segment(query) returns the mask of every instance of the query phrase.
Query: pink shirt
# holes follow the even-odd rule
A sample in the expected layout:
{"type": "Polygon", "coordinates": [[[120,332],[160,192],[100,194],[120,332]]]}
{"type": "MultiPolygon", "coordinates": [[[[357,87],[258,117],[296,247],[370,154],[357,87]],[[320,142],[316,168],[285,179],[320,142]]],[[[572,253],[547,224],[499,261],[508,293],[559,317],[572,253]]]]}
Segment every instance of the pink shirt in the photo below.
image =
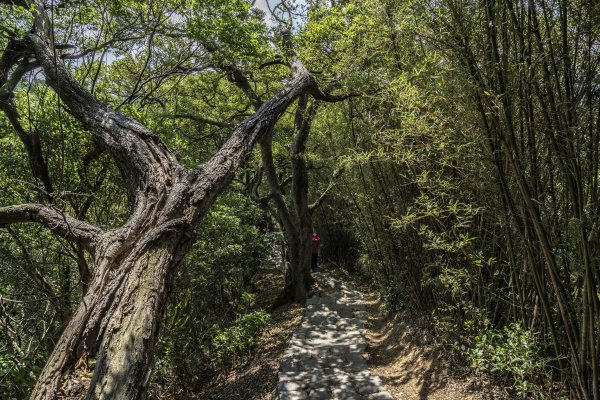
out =
{"type": "Polygon", "coordinates": [[[313,232],[312,239],[312,253],[314,254],[318,253],[318,250],[320,242],[320,238],[318,234],[314,233],[313,232]]]}

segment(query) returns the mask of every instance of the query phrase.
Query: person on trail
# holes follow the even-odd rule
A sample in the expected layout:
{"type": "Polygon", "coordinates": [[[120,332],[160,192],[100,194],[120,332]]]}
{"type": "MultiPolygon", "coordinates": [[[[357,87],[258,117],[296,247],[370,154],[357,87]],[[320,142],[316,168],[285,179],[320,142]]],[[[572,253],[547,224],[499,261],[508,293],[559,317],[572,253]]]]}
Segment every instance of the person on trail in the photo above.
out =
{"type": "Polygon", "coordinates": [[[313,232],[311,240],[312,240],[312,248],[311,267],[311,271],[315,271],[317,267],[318,253],[319,246],[320,242],[320,239],[319,235],[315,232],[313,232]]]}

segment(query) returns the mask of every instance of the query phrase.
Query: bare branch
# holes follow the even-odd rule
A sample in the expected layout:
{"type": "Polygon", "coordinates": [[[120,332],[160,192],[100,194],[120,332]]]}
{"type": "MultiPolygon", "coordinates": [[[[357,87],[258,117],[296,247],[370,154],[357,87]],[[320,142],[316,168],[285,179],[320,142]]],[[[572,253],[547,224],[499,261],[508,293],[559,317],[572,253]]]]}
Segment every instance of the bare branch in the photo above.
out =
{"type": "Polygon", "coordinates": [[[39,66],[39,64],[35,62],[27,62],[25,61],[17,66],[13,72],[13,73],[9,75],[5,82],[0,88],[0,102],[10,97],[15,88],[25,74],[29,72],[35,68],[39,66]]]}
{"type": "Polygon", "coordinates": [[[40,180],[44,187],[44,193],[39,193],[45,197],[47,202],[52,203],[54,198],[54,191],[48,168],[47,162],[43,156],[42,148],[40,138],[37,132],[27,132],[19,121],[20,117],[15,106],[10,102],[0,102],[0,109],[4,112],[23,144],[27,153],[32,173],[35,178],[40,180]]]}
{"type": "Polygon", "coordinates": [[[74,79],[60,58],[56,56],[50,22],[46,11],[38,5],[33,31],[28,36],[28,41],[44,71],[48,85],[57,93],[72,115],[82,123],[108,151],[117,164],[134,205],[143,204],[143,199],[149,191],[156,190],[155,186],[162,177],[168,177],[181,168],[174,155],[167,148],[163,141],[137,121],[118,112],[97,100],[93,95],[74,79]]]}
{"type": "Polygon", "coordinates": [[[98,159],[104,153],[106,149],[103,145],[99,143],[95,143],[93,147],[85,153],[83,157],[82,156],[82,161],[84,169],[88,167],[90,163],[98,159]]]}
{"type": "Polygon", "coordinates": [[[28,2],[24,0],[0,0],[0,4],[15,5],[24,7],[28,7],[28,2]]]}
{"type": "Polygon", "coordinates": [[[357,97],[361,94],[353,92],[348,94],[338,95],[334,95],[327,93],[323,91],[316,85],[309,91],[313,98],[327,102],[337,102],[345,100],[352,97],[357,97]]]}
{"type": "Polygon", "coordinates": [[[263,69],[269,66],[276,65],[281,65],[290,67],[289,66],[289,64],[285,62],[282,58],[276,58],[276,59],[262,63],[259,67],[259,69],[263,69]]]}
{"type": "Polygon", "coordinates": [[[30,59],[32,54],[25,41],[13,37],[8,40],[0,58],[0,102],[5,102],[10,99],[13,91],[23,76],[36,66],[35,60],[30,59]]]}
{"type": "Polygon", "coordinates": [[[212,199],[205,195],[208,189],[209,179],[214,178],[210,185],[216,185],[222,182],[230,182],[233,177],[234,172],[250,155],[249,149],[260,139],[269,135],[280,116],[298,97],[315,85],[313,78],[299,60],[294,59],[292,63],[292,78],[267,101],[261,104],[253,115],[237,126],[228,140],[214,156],[206,163],[198,167],[197,172],[200,173],[195,185],[195,192],[193,201],[212,202],[212,199]],[[214,179],[216,175],[219,179],[214,179]]]}
{"type": "MultiPolygon", "coordinates": [[[[136,40],[140,40],[144,38],[144,36],[135,36],[131,37],[116,37],[92,48],[89,48],[76,53],[61,54],[59,58],[66,60],[75,60],[84,57],[89,54],[102,50],[109,48],[113,45],[117,43],[126,42],[136,40]]],[[[58,44],[54,46],[57,49],[76,49],[76,47],[69,44],[58,44]]]]}
{"type": "Polygon", "coordinates": [[[289,232],[293,232],[294,227],[291,213],[287,205],[283,195],[283,188],[284,186],[280,181],[275,169],[272,150],[273,132],[271,131],[265,136],[261,142],[261,156],[263,161],[263,165],[270,193],[269,197],[266,199],[274,201],[277,214],[285,230],[289,232]]]}
{"type": "Polygon", "coordinates": [[[53,189],[46,162],[42,154],[42,150],[39,136],[36,131],[27,133],[21,124],[19,114],[13,100],[13,92],[21,80],[23,76],[33,69],[39,66],[35,59],[31,59],[31,53],[23,40],[13,39],[9,40],[0,59],[0,108],[6,115],[25,147],[29,160],[33,176],[38,179],[43,183],[45,193],[42,193],[50,204],[53,200],[53,189]]]}
{"type": "Polygon", "coordinates": [[[79,220],[65,214],[57,208],[51,205],[33,204],[23,204],[4,207],[0,207],[0,227],[6,227],[15,223],[36,222],[41,224],[53,232],[68,240],[74,241],[80,243],[89,251],[93,253],[96,242],[103,232],[103,230],[85,221],[79,220]]]}
{"type": "Polygon", "coordinates": [[[309,206],[309,210],[312,214],[328,197],[331,191],[336,184],[336,180],[343,172],[345,168],[340,168],[334,172],[332,179],[327,187],[316,201],[309,206]]]}

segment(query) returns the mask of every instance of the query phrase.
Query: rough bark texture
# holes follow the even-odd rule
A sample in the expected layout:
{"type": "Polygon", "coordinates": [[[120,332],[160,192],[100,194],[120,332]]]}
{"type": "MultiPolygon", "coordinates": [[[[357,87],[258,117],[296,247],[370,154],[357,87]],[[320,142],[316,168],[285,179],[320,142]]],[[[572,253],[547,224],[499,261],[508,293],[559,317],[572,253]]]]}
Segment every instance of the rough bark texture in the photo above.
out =
{"type": "Polygon", "coordinates": [[[312,282],[310,266],[311,260],[312,211],[308,203],[308,172],[304,154],[312,120],[316,111],[316,102],[309,107],[307,96],[301,96],[295,115],[295,137],[291,152],[292,174],[291,196],[292,200],[292,209],[288,207],[281,190],[281,184],[278,179],[273,160],[272,147],[272,132],[261,141],[261,151],[265,173],[277,212],[278,218],[282,222],[284,237],[288,248],[289,260],[289,266],[286,272],[285,287],[274,305],[290,302],[305,302],[312,282]]]}
{"type": "Polygon", "coordinates": [[[59,209],[49,205],[33,204],[22,204],[0,208],[0,227],[21,222],[37,222],[46,226],[54,232],[68,239],[81,243],[88,251],[93,252],[96,241],[103,230],[86,222],[78,220],[62,213],[59,209]]]}
{"type": "Polygon", "coordinates": [[[161,317],[170,291],[174,273],[193,242],[196,228],[217,197],[231,181],[236,171],[248,158],[256,142],[272,129],[279,117],[297,97],[314,89],[314,80],[299,61],[292,61],[292,78],[251,116],[234,129],[230,137],[208,162],[191,171],[184,169],[161,140],[138,122],[101,103],[76,81],[56,54],[49,20],[44,9],[38,6],[33,29],[25,41],[27,50],[21,56],[28,59],[34,57],[45,73],[47,84],[55,90],[70,113],[92,133],[96,142],[111,155],[120,171],[131,202],[131,216],[122,227],[106,232],[86,222],[67,216],[55,207],[31,204],[0,208],[0,227],[20,222],[37,222],[87,249],[94,257],[94,269],[87,291],[57,343],[44,368],[31,395],[31,399],[80,398],[83,389],[88,399],[141,399],[145,393],[161,317]],[[78,367],[95,359],[95,369],[89,386],[73,391],[73,377],[78,367]]]}
{"type": "Polygon", "coordinates": [[[6,116],[23,144],[26,151],[33,176],[41,182],[44,192],[41,198],[50,203],[52,202],[53,189],[46,161],[43,156],[42,148],[39,136],[36,132],[27,132],[20,123],[20,116],[13,102],[13,92],[16,86],[22,77],[39,64],[26,59],[22,59],[27,52],[27,48],[23,42],[18,40],[10,40],[0,58],[0,108],[6,116]]]}

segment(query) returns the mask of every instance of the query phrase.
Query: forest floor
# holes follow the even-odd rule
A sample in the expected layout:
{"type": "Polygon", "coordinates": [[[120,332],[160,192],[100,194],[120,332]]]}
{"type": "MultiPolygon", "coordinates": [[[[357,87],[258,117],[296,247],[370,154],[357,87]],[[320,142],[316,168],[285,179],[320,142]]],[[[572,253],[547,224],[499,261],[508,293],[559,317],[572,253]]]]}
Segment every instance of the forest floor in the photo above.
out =
{"type": "Polygon", "coordinates": [[[380,376],[386,388],[397,400],[480,400],[494,398],[483,393],[480,388],[481,379],[468,376],[466,369],[453,362],[449,354],[445,353],[444,349],[434,345],[430,332],[422,318],[405,312],[390,314],[385,312],[379,293],[370,286],[339,269],[329,270],[340,279],[352,281],[363,294],[366,303],[368,316],[366,327],[366,335],[369,345],[366,350],[369,367],[374,375],[380,376]]]}
{"type": "MultiPolygon", "coordinates": [[[[280,359],[292,336],[294,328],[301,322],[303,313],[304,307],[295,304],[280,307],[272,311],[271,322],[260,338],[260,343],[243,362],[224,371],[206,377],[199,392],[194,394],[194,398],[206,400],[269,400],[273,398],[277,384],[280,359]]],[[[275,270],[267,270],[259,273],[254,282],[257,289],[255,308],[268,309],[274,302],[284,282],[283,274],[275,270]]]]}
{"type": "MultiPolygon", "coordinates": [[[[380,376],[387,390],[398,400],[476,400],[494,398],[477,390],[478,382],[475,378],[466,376],[463,368],[456,367],[445,352],[432,344],[432,340],[420,318],[403,314],[389,315],[383,312],[379,294],[375,290],[338,269],[328,269],[329,273],[341,279],[351,281],[363,294],[367,306],[368,318],[366,336],[369,343],[367,350],[367,360],[373,374],[380,376]]],[[[244,362],[225,371],[207,377],[198,393],[193,398],[211,400],[221,399],[234,400],[273,400],[277,385],[279,365],[283,353],[292,337],[294,328],[301,322],[304,308],[297,305],[287,305],[273,311],[271,324],[261,337],[261,343],[244,362]]],[[[258,290],[256,297],[257,307],[267,309],[274,300],[283,284],[283,276],[276,271],[266,271],[261,273],[255,283],[258,290]]]]}
{"type": "Polygon", "coordinates": [[[376,292],[364,293],[369,317],[367,325],[367,338],[370,344],[367,351],[372,372],[381,377],[386,387],[396,399],[407,400],[471,400],[482,399],[482,394],[474,389],[479,385],[476,379],[466,376],[463,368],[455,367],[443,350],[432,345],[427,330],[416,317],[402,313],[390,316],[381,312],[381,302],[376,292]]]}

